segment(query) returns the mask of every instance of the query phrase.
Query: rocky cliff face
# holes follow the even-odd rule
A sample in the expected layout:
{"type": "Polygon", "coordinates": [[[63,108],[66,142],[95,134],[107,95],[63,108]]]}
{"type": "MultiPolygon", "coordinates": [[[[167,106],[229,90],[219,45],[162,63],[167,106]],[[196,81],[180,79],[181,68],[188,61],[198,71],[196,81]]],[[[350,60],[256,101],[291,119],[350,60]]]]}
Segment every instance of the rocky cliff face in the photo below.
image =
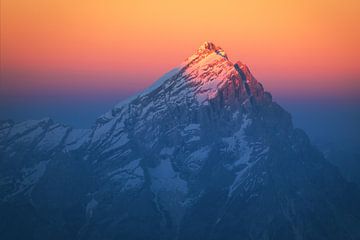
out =
{"type": "Polygon", "coordinates": [[[0,127],[1,174],[0,179],[0,209],[4,217],[0,221],[0,234],[1,238],[65,239],[360,239],[360,195],[358,189],[344,180],[337,171],[311,144],[303,131],[293,128],[290,115],[272,100],[271,96],[252,75],[248,67],[240,62],[232,63],[224,51],[212,43],[206,42],[195,53],[140,94],[118,105],[98,119],[92,129],[79,130],[58,124],[49,119],[19,123],[1,122],[0,127]]]}

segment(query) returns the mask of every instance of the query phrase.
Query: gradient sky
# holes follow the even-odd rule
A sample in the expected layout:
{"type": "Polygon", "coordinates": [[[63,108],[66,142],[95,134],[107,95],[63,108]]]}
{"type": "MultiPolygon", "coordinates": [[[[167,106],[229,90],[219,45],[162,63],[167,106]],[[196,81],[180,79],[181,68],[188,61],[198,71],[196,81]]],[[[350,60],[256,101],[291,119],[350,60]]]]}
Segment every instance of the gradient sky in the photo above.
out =
{"type": "Polygon", "coordinates": [[[121,1],[115,0],[98,1],[88,0],[1,0],[1,31],[0,56],[1,72],[0,91],[2,114],[23,117],[39,114],[48,115],[62,111],[66,114],[82,114],[91,118],[89,105],[101,112],[125,97],[146,87],[164,73],[181,62],[190,55],[205,41],[211,41],[222,47],[233,61],[240,60],[248,65],[257,79],[277,98],[290,100],[315,98],[357,100],[360,86],[360,0],[314,0],[288,1],[272,0],[245,1],[235,0],[231,1],[189,0],[174,1],[144,0],[121,1]]]}
{"type": "Polygon", "coordinates": [[[201,1],[184,0],[180,1],[129,1],[25,0],[1,0],[1,87],[8,94],[28,94],[32,92],[39,94],[43,91],[59,91],[65,94],[84,92],[106,93],[117,91],[133,91],[147,86],[158,77],[190,55],[202,42],[209,40],[224,48],[232,60],[240,60],[248,64],[257,78],[269,89],[281,94],[334,94],[357,93],[354,89],[360,89],[359,77],[360,73],[360,0],[282,1],[211,1],[207,0],[201,1]]]}

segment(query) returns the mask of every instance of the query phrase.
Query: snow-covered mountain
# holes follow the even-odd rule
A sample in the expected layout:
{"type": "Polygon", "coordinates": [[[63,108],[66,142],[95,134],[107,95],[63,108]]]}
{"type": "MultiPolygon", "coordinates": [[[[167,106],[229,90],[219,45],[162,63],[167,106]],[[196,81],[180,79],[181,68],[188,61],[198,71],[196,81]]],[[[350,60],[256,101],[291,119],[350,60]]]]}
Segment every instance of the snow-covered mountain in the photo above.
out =
{"type": "Polygon", "coordinates": [[[292,126],[291,116],[277,104],[272,101],[272,97],[253,76],[248,67],[240,62],[232,63],[222,49],[207,41],[196,52],[177,67],[167,73],[145,91],[119,104],[99,118],[91,129],[75,129],[46,119],[16,123],[7,120],[0,123],[0,214],[0,239],[115,239],[360,239],[360,191],[342,178],[337,169],[327,162],[319,151],[313,147],[304,132],[292,126]]]}

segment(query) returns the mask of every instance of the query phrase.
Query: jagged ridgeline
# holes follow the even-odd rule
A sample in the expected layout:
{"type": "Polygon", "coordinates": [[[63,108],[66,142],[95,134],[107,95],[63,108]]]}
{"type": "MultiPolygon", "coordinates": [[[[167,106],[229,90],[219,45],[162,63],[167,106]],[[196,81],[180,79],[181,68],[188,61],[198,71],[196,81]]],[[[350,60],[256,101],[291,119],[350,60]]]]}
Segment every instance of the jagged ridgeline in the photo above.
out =
{"type": "Polygon", "coordinates": [[[0,239],[174,239],[178,240],[195,239],[274,239],[279,240],[300,239],[360,239],[360,193],[358,189],[344,180],[336,168],[327,162],[319,151],[313,147],[305,133],[293,127],[290,114],[272,100],[271,96],[254,77],[247,66],[240,62],[232,63],[223,49],[207,41],[191,56],[143,92],[119,104],[98,119],[91,129],[75,129],[46,119],[16,123],[4,120],[0,125],[0,239]]]}

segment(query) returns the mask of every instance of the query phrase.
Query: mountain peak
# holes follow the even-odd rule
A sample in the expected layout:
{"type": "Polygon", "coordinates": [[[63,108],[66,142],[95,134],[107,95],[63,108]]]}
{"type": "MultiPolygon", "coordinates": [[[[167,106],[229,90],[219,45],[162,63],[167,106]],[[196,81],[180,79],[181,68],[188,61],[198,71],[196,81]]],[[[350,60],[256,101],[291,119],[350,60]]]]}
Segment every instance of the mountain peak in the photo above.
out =
{"type": "Polygon", "coordinates": [[[218,48],[214,43],[207,41],[206,41],[199,47],[199,51],[210,50],[210,51],[212,50],[216,50],[218,48]]]}
{"type": "Polygon", "coordinates": [[[146,105],[151,100],[155,106],[159,101],[159,106],[163,104],[164,99],[169,103],[179,103],[193,99],[201,105],[208,105],[210,101],[218,97],[220,92],[226,92],[227,104],[236,104],[240,101],[242,103],[251,97],[253,102],[256,100],[262,101],[264,89],[255,79],[246,65],[238,61],[235,64],[229,60],[224,50],[212,42],[206,41],[200,46],[196,52],[186,59],[179,65],[161,77],[152,85],[140,93],[128,99],[117,104],[112,111],[106,113],[97,120],[102,123],[106,122],[125,111],[129,105],[134,101],[138,103],[144,101],[146,105]],[[164,98],[164,93],[168,97],[164,98]]]}
{"type": "Polygon", "coordinates": [[[198,53],[211,52],[216,52],[217,54],[222,56],[226,58],[227,60],[227,56],[225,52],[221,47],[217,46],[212,42],[208,41],[205,41],[198,49],[198,53]]]}

